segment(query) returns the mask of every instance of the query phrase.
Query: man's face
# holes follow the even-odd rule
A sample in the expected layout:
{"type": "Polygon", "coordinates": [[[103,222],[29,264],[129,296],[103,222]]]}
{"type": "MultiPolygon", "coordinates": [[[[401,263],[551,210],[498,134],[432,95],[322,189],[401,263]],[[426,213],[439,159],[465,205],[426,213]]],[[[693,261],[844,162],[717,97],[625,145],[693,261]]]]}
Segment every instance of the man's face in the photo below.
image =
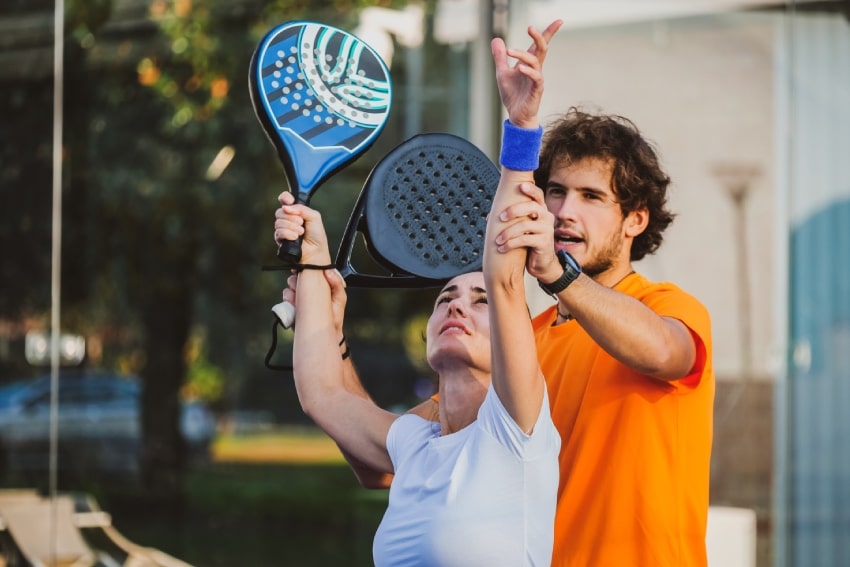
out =
{"type": "Polygon", "coordinates": [[[613,165],[611,161],[597,158],[587,158],[574,163],[553,165],[548,182],[544,188],[547,208],[555,217],[555,248],[566,250],[578,261],[585,273],[594,278],[610,270],[619,268],[628,263],[632,238],[625,229],[622,211],[613,189],[612,182],[613,165]]]}

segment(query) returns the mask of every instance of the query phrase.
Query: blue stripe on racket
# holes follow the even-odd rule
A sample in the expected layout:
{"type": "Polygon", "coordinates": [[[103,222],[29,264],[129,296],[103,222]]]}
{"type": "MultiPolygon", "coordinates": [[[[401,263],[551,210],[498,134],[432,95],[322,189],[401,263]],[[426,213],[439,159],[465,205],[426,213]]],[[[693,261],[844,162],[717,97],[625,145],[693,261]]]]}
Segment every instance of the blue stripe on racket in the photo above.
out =
{"type": "MultiPolygon", "coordinates": [[[[308,204],[315,191],[334,174],[354,161],[369,149],[384,128],[391,108],[392,88],[389,69],[374,49],[350,33],[328,25],[307,21],[294,21],[281,24],[268,32],[258,45],[251,59],[249,85],[254,111],[282,162],[290,189],[296,196],[296,203],[308,204]]],[[[286,265],[296,267],[301,257],[301,239],[281,243],[276,256],[286,265]]]]}

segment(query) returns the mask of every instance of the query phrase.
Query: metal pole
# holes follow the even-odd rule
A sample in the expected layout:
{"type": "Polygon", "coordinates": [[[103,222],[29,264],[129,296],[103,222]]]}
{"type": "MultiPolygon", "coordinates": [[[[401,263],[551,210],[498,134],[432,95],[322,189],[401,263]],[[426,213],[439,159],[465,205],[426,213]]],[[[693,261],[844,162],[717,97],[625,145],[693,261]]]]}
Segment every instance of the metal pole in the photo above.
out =
{"type": "Polygon", "coordinates": [[[493,36],[493,0],[481,0],[479,8],[479,20],[482,33],[480,37],[471,43],[470,64],[470,88],[469,92],[470,124],[470,141],[478,147],[495,161],[497,157],[498,148],[496,142],[498,118],[500,107],[496,105],[495,97],[496,93],[492,59],[490,49],[490,41],[493,36]]]}
{"type": "Polygon", "coordinates": [[[49,532],[51,564],[55,564],[56,551],[57,521],[56,501],[58,469],[58,420],[59,356],[61,289],[62,173],[63,103],[64,18],[64,0],[55,0],[54,21],[54,91],[53,110],[53,196],[52,219],[51,288],[51,325],[50,342],[51,372],[50,425],[49,490],[53,503],[49,532]]]}
{"type": "Polygon", "coordinates": [[[777,271],[779,284],[774,301],[777,324],[781,334],[777,339],[780,355],[776,381],[776,393],[774,427],[774,443],[773,522],[774,526],[772,548],[774,556],[773,567],[791,567],[794,563],[795,536],[791,528],[795,505],[793,498],[794,481],[793,460],[793,434],[798,424],[792,403],[793,390],[792,385],[796,370],[790,359],[793,349],[791,327],[792,307],[791,303],[790,274],[790,208],[795,180],[794,144],[797,95],[795,84],[796,78],[796,1],[786,2],[786,12],[781,18],[783,40],[778,54],[780,67],[785,69],[784,84],[778,85],[781,124],[785,123],[785,130],[777,141],[780,149],[778,178],[786,180],[778,185],[780,193],[777,199],[777,271]]]}

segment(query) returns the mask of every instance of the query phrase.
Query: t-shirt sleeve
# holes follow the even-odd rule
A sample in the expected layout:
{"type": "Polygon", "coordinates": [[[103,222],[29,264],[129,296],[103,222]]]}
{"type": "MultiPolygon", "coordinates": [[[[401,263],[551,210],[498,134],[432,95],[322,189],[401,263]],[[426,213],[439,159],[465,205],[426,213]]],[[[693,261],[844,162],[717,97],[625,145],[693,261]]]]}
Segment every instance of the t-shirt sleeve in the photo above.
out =
{"type": "Polygon", "coordinates": [[[709,312],[702,303],[691,295],[671,285],[672,289],[660,290],[665,293],[655,292],[642,301],[660,316],[675,318],[679,320],[688,327],[695,342],[697,353],[695,364],[689,375],[677,381],[682,384],[694,386],[698,383],[708,361],[708,355],[711,351],[711,324],[709,312]]]}
{"type": "Polygon", "coordinates": [[[520,460],[532,460],[551,453],[553,449],[557,452],[560,446],[560,438],[555,428],[551,418],[548,394],[545,388],[539,415],[531,434],[525,433],[516,423],[506,410],[491,384],[478,413],[478,419],[482,428],[486,431],[501,445],[505,447],[520,460]]]}
{"type": "Polygon", "coordinates": [[[433,426],[432,422],[427,421],[420,417],[412,414],[405,414],[400,416],[391,424],[387,436],[387,450],[393,464],[393,468],[397,470],[399,464],[405,461],[426,439],[429,435],[433,426]]]}

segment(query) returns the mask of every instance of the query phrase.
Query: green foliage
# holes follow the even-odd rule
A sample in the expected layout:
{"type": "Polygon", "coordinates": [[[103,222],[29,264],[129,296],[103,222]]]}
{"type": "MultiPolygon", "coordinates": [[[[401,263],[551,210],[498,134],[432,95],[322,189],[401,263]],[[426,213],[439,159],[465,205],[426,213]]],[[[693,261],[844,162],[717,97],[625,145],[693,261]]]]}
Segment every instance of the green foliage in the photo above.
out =
{"type": "Polygon", "coordinates": [[[162,52],[143,57],[138,64],[139,82],[153,90],[174,107],[170,125],[178,129],[191,121],[207,121],[226,104],[231,87],[234,69],[240,67],[244,59],[238,51],[229,50],[224,35],[233,21],[244,21],[248,27],[252,44],[256,44],[269,29],[284,21],[317,17],[325,22],[353,28],[358,12],[367,5],[389,7],[401,3],[396,1],[340,0],[323,1],[293,0],[275,0],[261,4],[245,1],[236,3],[220,0],[157,0],[150,5],[150,17],[157,24],[166,44],[162,52]]]}
{"type": "Polygon", "coordinates": [[[221,464],[191,473],[187,481],[189,487],[184,507],[177,513],[169,513],[168,508],[145,506],[124,496],[120,498],[100,497],[100,505],[112,515],[114,525],[132,541],[157,548],[193,565],[212,567],[230,567],[238,565],[372,566],[371,543],[386,506],[387,491],[372,491],[361,488],[346,465],[257,465],[221,464]]]}
{"type": "Polygon", "coordinates": [[[79,40],[83,38],[90,33],[95,33],[108,21],[112,14],[112,7],[114,3],[112,0],[66,0],[65,5],[65,12],[66,30],[70,30],[72,35],[79,40]]]}
{"type": "Polygon", "coordinates": [[[201,338],[196,336],[190,342],[187,354],[188,362],[187,380],[183,390],[183,398],[188,399],[199,399],[209,403],[214,403],[220,400],[224,392],[225,374],[224,370],[210,362],[205,351],[201,338]]]}
{"type": "MultiPolygon", "coordinates": [[[[270,306],[279,301],[286,274],[261,271],[261,266],[276,263],[271,227],[277,195],[286,185],[282,167],[254,115],[247,89],[247,67],[257,42],[272,26],[291,19],[313,19],[352,29],[363,6],[402,7],[403,1],[162,0],[118,6],[109,0],[69,0],[67,18],[63,224],[63,322],[95,339],[101,348],[90,364],[129,368],[144,375],[149,368],[163,369],[145,379],[148,384],[164,383],[175,396],[184,382],[197,380],[211,396],[221,382],[222,409],[265,403],[281,417],[301,416],[288,382],[261,366],[269,344],[270,306]],[[225,144],[236,150],[234,159],[218,179],[208,182],[204,173],[215,155],[225,144]],[[186,342],[197,327],[204,328],[203,357],[194,362],[185,360],[186,342]]],[[[49,321],[51,124],[52,85],[49,71],[0,88],[0,107],[17,142],[0,147],[0,177],[4,185],[0,235],[7,257],[1,266],[5,292],[0,299],[0,317],[49,321]]],[[[351,290],[346,326],[356,360],[377,400],[388,403],[411,402],[413,380],[426,370],[405,354],[403,326],[429,312],[434,290],[351,290]]],[[[373,149],[326,184],[312,202],[322,212],[335,250],[361,186],[375,162],[405,136],[405,58],[393,64],[396,98],[389,124],[373,149]]],[[[428,94],[428,128],[449,130],[443,101],[428,94]]],[[[428,89],[437,89],[449,79],[444,66],[424,65],[428,89]]],[[[445,60],[445,48],[430,46],[434,59],[445,60]]],[[[358,250],[359,262],[368,261],[365,252],[358,250]]]]}

